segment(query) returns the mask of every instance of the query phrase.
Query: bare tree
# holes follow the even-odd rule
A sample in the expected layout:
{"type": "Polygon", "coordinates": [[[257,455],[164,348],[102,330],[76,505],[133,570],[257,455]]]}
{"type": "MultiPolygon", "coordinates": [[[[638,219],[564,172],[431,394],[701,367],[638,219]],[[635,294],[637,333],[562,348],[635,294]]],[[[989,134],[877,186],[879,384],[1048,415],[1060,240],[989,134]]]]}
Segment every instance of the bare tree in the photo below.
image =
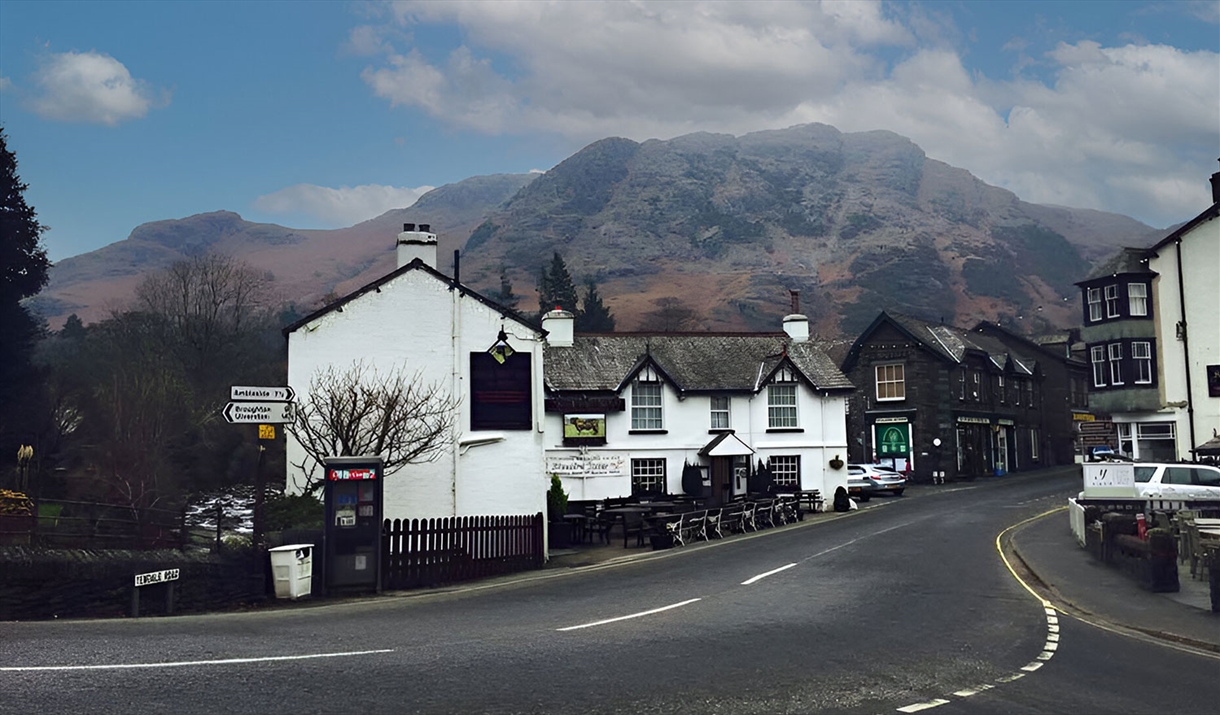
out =
{"type": "Polygon", "coordinates": [[[681,299],[676,297],[663,297],[655,299],[653,303],[657,308],[643,315],[640,330],[664,332],[678,332],[694,329],[698,322],[698,313],[681,299]]]}
{"type": "Polygon", "coordinates": [[[438,383],[426,383],[420,373],[409,375],[400,367],[384,375],[362,360],[345,370],[332,365],[318,371],[311,379],[308,398],[297,405],[294,422],[286,427],[306,453],[299,463],[291,463],[307,477],[306,491],[317,490],[323,479],[316,473],[327,456],[381,455],[384,473],[390,475],[408,464],[437,460],[450,444],[450,436],[456,421],[458,402],[438,383]]]}

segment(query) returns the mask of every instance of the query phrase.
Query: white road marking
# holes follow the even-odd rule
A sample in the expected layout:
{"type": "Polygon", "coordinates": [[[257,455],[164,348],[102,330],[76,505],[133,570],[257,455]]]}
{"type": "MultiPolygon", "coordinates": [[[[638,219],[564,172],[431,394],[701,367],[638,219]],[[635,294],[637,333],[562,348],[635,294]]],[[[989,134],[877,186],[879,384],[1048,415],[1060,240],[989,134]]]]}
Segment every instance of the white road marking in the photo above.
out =
{"type": "Polygon", "coordinates": [[[1042,662],[1037,662],[1035,661],[1022,667],[1021,670],[1028,672],[1034,672],[1040,668],[1045,664],[1042,662]]]}
{"type": "Polygon", "coordinates": [[[1048,632],[1051,633],[1055,633],[1055,634],[1059,633],[1059,629],[1060,627],[1056,624],[1048,624],[1048,632]]]}
{"type": "Polygon", "coordinates": [[[0,672],[65,671],[100,670],[117,669],[145,669],[258,663],[344,657],[389,653],[395,649],[379,649],[375,650],[283,656],[277,656],[170,662],[87,665],[25,666],[0,667],[0,672]]]}
{"type": "Polygon", "coordinates": [[[1035,658],[1038,660],[1044,661],[1048,660],[1052,658],[1055,652],[1049,651],[1044,651],[1035,658]]]}
{"type": "Polygon", "coordinates": [[[1057,650],[1058,643],[1049,641],[1045,643],[1044,648],[1045,651],[1053,651],[1057,650]]]}
{"type": "Polygon", "coordinates": [[[598,621],[594,622],[555,629],[558,631],[569,631],[591,627],[646,616],[681,607],[702,600],[699,598],[695,598],[666,606],[637,613],[598,621]]]}
{"type": "Polygon", "coordinates": [[[1047,639],[1050,642],[1058,642],[1060,637],[1058,633],[1054,632],[1048,632],[1047,639]]]}
{"type": "Polygon", "coordinates": [[[898,712],[908,713],[912,713],[936,707],[951,702],[948,700],[940,699],[936,699],[929,702],[923,703],[918,703],[898,708],[897,709],[898,712]]]}
{"type": "Polygon", "coordinates": [[[1012,682],[1021,678],[1025,677],[1025,673],[1017,673],[1012,675],[997,678],[996,682],[1001,683],[1007,683],[1012,682]]]}
{"type": "Polygon", "coordinates": [[[993,688],[996,687],[990,684],[983,684],[971,689],[962,690],[953,693],[953,695],[960,697],[968,697],[993,688]]]}
{"type": "Polygon", "coordinates": [[[741,585],[750,585],[762,579],[793,567],[797,565],[796,563],[792,563],[761,574],[757,575],[742,582],[741,585]]]}

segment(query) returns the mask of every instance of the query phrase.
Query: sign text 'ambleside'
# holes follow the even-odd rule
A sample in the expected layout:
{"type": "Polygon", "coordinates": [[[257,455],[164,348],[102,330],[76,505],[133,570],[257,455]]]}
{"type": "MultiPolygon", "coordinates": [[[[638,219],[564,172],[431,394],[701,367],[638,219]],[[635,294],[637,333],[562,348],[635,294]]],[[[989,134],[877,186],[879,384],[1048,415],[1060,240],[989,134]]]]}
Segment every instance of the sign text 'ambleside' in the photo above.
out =
{"type": "Polygon", "coordinates": [[[264,401],[279,401],[292,402],[295,397],[295,391],[290,387],[231,386],[231,400],[264,401]]]}

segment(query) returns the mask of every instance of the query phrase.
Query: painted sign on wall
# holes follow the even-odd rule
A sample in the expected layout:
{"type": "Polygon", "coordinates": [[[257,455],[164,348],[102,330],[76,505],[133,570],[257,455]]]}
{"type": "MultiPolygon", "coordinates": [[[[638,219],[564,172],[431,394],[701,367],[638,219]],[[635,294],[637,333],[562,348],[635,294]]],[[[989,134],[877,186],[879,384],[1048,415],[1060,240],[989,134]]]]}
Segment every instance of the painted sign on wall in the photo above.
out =
{"type": "Polygon", "coordinates": [[[573,477],[622,476],[626,474],[627,459],[623,454],[603,453],[548,455],[546,459],[546,470],[548,474],[573,477]]]}

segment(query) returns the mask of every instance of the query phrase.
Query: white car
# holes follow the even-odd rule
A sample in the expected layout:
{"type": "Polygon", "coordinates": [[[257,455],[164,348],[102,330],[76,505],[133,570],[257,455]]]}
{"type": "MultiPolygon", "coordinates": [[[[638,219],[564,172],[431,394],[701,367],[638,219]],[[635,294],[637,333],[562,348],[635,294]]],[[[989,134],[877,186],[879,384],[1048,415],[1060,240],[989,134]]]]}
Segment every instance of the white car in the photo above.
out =
{"type": "Polygon", "coordinates": [[[848,464],[848,487],[849,495],[866,503],[874,493],[888,491],[897,496],[901,496],[905,488],[906,479],[903,475],[888,467],[868,464],[848,464]]]}
{"type": "Polygon", "coordinates": [[[1141,497],[1148,498],[1189,499],[1211,499],[1220,500],[1220,468],[1205,465],[1161,463],[1136,463],[1134,467],[1136,486],[1141,497]]]}

